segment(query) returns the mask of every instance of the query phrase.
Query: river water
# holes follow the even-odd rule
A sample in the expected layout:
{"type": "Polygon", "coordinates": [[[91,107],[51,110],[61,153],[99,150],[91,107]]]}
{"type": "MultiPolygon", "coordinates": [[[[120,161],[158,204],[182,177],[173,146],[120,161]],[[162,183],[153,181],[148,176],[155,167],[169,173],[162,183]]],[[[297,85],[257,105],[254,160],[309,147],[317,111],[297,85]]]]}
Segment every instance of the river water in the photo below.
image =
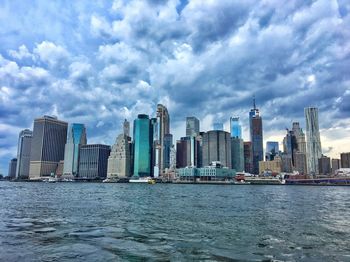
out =
{"type": "Polygon", "coordinates": [[[172,261],[350,261],[350,187],[283,186],[224,185],[122,184],[80,183],[28,183],[0,182],[0,261],[172,261]]]}

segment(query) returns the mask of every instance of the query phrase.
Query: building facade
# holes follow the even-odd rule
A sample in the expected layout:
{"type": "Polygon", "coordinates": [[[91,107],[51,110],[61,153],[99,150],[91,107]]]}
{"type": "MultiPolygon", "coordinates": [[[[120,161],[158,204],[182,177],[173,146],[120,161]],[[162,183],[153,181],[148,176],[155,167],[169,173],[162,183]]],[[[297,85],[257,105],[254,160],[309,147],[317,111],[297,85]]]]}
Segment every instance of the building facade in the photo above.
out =
{"type": "Polygon", "coordinates": [[[224,131],[214,130],[203,133],[202,142],[202,154],[203,166],[209,166],[211,162],[217,161],[221,162],[221,164],[225,167],[231,168],[231,138],[230,133],[224,131]]]}
{"type": "Polygon", "coordinates": [[[294,156],[295,156],[295,161],[294,170],[299,172],[299,174],[307,175],[307,165],[306,154],[302,152],[296,152],[294,156]]]}
{"type": "Polygon", "coordinates": [[[17,160],[16,175],[15,175],[17,179],[26,179],[29,177],[30,159],[31,144],[33,133],[31,130],[27,129],[23,130],[19,133],[19,135],[17,153],[17,160]]]}
{"type": "Polygon", "coordinates": [[[10,160],[8,170],[8,177],[12,179],[16,178],[16,172],[17,162],[17,158],[14,158],[10,160]]]}
{"type": "Polygon", "coordinates": [[[259,161],[263,161],[263,132],[262,119],[260,115],[259,109],[257,109],[255,103],[255,98],[254,101],[254,106],[251,110],[249,114],[250,130],[250,140],[252,143],[252,173],[257,174],[259,173],[259,161]]]}
{"type": "Polygon", "coordinates": [[[189,137],[194,137],[198,135],[199,135],[200,129],[200,122],[196,117],[192,116],[193,117],[186,117],[186,136],[189,137]]]}
{"type": "Polygon", "coordinates": [[[230,127],[231,137],[237,137],[241,139],[242,137],[242,128],[239,122],[239,117],[230,117],[230,127]]]}
{"type": "Polygon", "coordinates": [[[159,169],[159,175],[164,175],[165,171],[166,164],[167,162],[169,167],[170,159],[170,154],[165,154],[165,149],[166,135],[170,135],[170,119],[167,108],[163,105],[158,103],[157,108],[157,112],[158,132],[159,138],[157,147],[158,151],[159,169]]]}
{"type": "Polygon", "coordinates": [[[67,142],[65,146],[63,173],[66,176],[74,176],[74,177],[78,176],[79,160],[80,147],[83,145],[86,145],[87,141],[86,134],[86,129],[84,125],[84,124],[73,123],[73,124],[69,126],[68,133],[67,142]]]}
{"type": "Polygon", "coordinates": [[[124,135],[127,135],[125,136],[130,137],[130,124],[127,120],[126,118],[123,123],[123,131],[124,135]]]}
{"type": "Polygon", "coordinates": [[[108,158],[107,178],[111,179],[115,179],[129,177],[131,176],[131,145],[130,140],[132,139],[124,133],[119,135],[116,139],[115,144],[112,146],[110,154],[108,158]]]}
{"type": "Polygon", "coordinates": [[[39,179],[40,177],[49,176],[55,173],[57,166],[60,161],[64,159],[64,154],[67,137],[67,131],[68,123],[63,121],[58,120],[56,117],[44,116],[45,117],[38,118],[34,120],[33,136],[31,145],[30,162],[29,179],[39,179]]]}
{"type": "Polygon", "coordinates": [[[322,155],[322,157],[318,159],[319,173],[319,175],[330,175],[331,173],[331,159],[328,157],[324,155],[322,155]]]}
{"type": "Polygon", "coordinates": [[[346,152],[348,153],[341,153],[340,157],[341,156],[340,162],[341,160],[341,168],[350,168],[350,152],[346,152]]]}
{"type": "MultiPolygon", "coordinates": [[[[151,166],[153,161],[152,160],[153,135],[153,125],[152,125],[148,115],[143,114],[139,114],[137,119],[134,120],[133,139],[134,137],[133,150],[134,155],[133,159],[133,176],[140,177],[146,177],[151,176],[151,172],[152,170],[151,166]]],[[[160,154],[154,154],[158,156],[160,154]]]]}
{"type": "Polygon", "coordinates": [[[282,162],[280,157],[276,157],[276,159],[267,161],[260,161],[259,164],[259,173],[261,174],[264,172],[280,173],[282,170],[282,162]]]}
{"type": "Polygon", "coordinates": [[[80,155],[79,168],[78,179],[105,179],[107,175],[108,158],[110,154],[110,146],[101,144],[89,144],[87,145],[82,145],[80,148],[80,155]]]}
{"type": "Polygon", "coordinates": [[[199,161],[199,146],[200,148],[199,142],[196,137],[181,137],[179,141],[177,141],[176,157],[177,161],[177,168],[192,167],[198,167],[200,166],[199,161]]]}
{"type": "Polygon", "coordinates": [[[332,174],[336,174],[336,170],[340,169],[340,159],[333,159],[331,160],[332,166],[331,165],[332,173],[332,174]]]}
{"type": "Polygon", "coordinates": [[[314,107],[309,107],[304,109],[305,116],[306,122],[306,129],[307,151],[307,169],[309,174],[317,174],[319,170],[318,169],[318,160],[322,155],[322,151],[320,137],[319,129],[318,114],[318,109],[314,107]]]}
{"type": "Polygon", "coordinates": [[[244,142],[244,171],[248,173],[252,173],[253,163],[252,147],[252,143],[248,141],[246,142],[244,142]]]}
{"type": "Polygon", "coordinates": [[[244,170],[244,150],[243,139],[240,138],[236,136],[237,137],[231,137],[231,155],[232,169],[236,170],[238,172],[243,172],[244,170]]]}

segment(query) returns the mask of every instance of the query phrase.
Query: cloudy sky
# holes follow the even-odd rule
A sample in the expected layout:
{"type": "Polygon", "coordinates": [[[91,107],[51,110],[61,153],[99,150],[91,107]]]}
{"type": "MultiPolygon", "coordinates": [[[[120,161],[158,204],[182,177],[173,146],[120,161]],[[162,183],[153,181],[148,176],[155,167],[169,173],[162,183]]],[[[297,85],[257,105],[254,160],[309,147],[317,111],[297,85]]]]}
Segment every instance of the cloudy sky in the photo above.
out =
{"type": "Polygon", "coordinates": [[[291,0],[287,1],[273,0],[207,0],[186,0],[94,1],[0,0],[0,173],[7,174],[8,161],[16,155],[18,133],[21,129],[32,128],[34,118],[46,114],[54,115],[69,122],[80,122],[86,124],[89,142],[112,144],[121,127],[124,117],[132,121],[140,112],[154,115],[157,102],[162,103],[168,107],[171,118],[171,128],[176,138],[185,135],[185,116],[195,115],[200,119],[203,132],[210,129],[213,121],[223,121],[227,129],[230,115],[240,116],[244,131],[244,138],[248,139],[248,112],[252,105],[252,98],[254,94],[263,118],[264,140],[281,140],[292,121],[298,121],[305,127],[303,108],[307,106],[319,106],[322,146],[325,153],[336,158],[339,152],[350,151],[350,2],[346,0],[291,0]]]}

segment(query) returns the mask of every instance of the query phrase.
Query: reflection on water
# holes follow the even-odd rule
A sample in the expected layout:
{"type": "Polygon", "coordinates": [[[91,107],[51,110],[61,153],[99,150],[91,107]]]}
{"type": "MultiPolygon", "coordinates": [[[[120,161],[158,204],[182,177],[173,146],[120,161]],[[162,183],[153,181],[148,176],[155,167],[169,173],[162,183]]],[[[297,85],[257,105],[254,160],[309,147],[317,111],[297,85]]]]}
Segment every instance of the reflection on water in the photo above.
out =
{"type": "Polygon", "coordinates": [[[153,186],[136,184],[46,183],[20,183],[0,182],[0,261],[104,261],[127,260],[139,261],[170,260],[174,261],[193,260],[228,261],[350,261],[350,190],[346,187],[268,186],[211,186],[158,184],[153,186]]]}

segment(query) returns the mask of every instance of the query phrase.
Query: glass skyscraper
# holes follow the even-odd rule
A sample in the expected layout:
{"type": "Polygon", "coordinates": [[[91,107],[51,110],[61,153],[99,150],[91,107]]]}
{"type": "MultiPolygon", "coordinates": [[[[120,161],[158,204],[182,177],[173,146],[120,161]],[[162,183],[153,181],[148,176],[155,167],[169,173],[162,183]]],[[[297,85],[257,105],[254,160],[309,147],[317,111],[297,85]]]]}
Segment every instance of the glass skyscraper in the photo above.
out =
{"type": "Polygon", "coordinates": [[[259,109],[257,109],[255,103],[255,98],[254,100],[254,108],[249,112],[250,132],[250,139],[252,143],[252,153],[253,157],[252,162],[252,171],[255,175],[259,173],[259,161],[263,161],[263,134],[262,119],[259,112],[259,109]]]}
{"type": "Polygon", "coordinates": [[[275,156],[278,155],[279,151],[279,143],[275,141],[267,141],[266,144],[266,150],[265,159],[266,161],[270,161],[274,160],[275,156]]]}
{"type": "Polygon", "coordinates": [[[307,150],[307,170],[309,174],[318,174],[319,170],[318,169],[318,160],[322,155],[322,151],[320,137],[319,129],[318,114],[318,108],[313,107],[309,107],[304,109],[305,116],[306,122],[306,128],[307,150]]]}
{"type": "Polygon", "coordinates": [[[151,176],[152,153],[153,135],[153,124],[152,126],[148,115],[143,114],[139,114],[137,119],[134,120],[133,135],[134,143],[133,148],[134,146],[134,171],[133,176],[144,177],[151,176]]]}
{"type": "Polygon", "coordinates": [[[243,138],[242,137],[242,128],[240,124],[239,123],[239,117],[230,117],[230,127],[231,137],[243,138]]]}
{"type": "Polygon", "coordinates": [[[73,123],[69,128],[68,133],[67,142],[65,146],[64,165],[63,174],[66,175],[71,175],[76,176],[78,175],[79,161],[79,154],[80,150],[79,150],[81,145],[86,145],[87,141],[86,134],[86,130],[84,124],[73,123]]]}
{"type": "Polygon", "coordinates": [[[18,142],[17,157],[16,178],[28,178],[29,176],[30,158],[31,144],[33,133],[31,130],[27,129],[20,131],[18,142]]]}
{"type": "Polygon", "coordinates": [[[196,117],[192,116],[193,117],[186,117],[186,136],[189,137],[195,136],[199,135],[200,129],[200,123],[198,119],[196,117]]]}

